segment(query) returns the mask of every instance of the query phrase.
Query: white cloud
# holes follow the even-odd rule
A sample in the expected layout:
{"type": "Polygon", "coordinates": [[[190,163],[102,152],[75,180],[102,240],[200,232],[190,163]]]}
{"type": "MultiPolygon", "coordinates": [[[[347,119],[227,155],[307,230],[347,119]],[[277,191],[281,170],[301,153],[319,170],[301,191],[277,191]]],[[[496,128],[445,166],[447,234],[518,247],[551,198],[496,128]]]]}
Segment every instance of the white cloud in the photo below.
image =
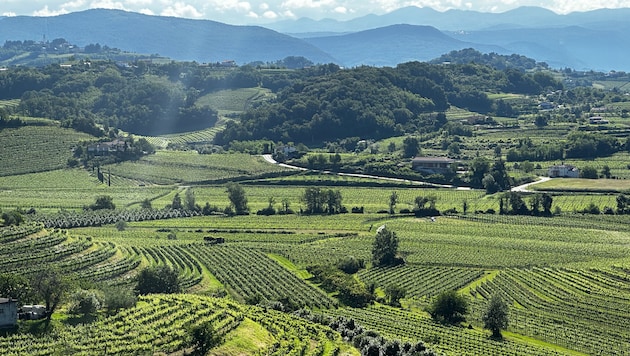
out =
{"type": "Polygon", "coordinates": [[[291,9],[297,9],[304,8],[315,9],[325,7],[332,7],[337,5],[335,0],[285,0],[281,5],[282,8],[291,9]]]}
{"type": "Polygon", "coordinates": [[[98,0],[91,3],[90,4],[90,8],[99,8],[110,9],[125,10],[125,8],[122,2],[109,0],[98,0]]]}
{"type": "Polygon", "coordinates": [[[259,15],[252,11],[250,11],[246,16],[250,18],[257,19],[260,17],[259,15]]]}
{"type": "Polygon", "coordinates": [[[153,10],[146,8],[142,8],[144,9],[140,9],[138,12],[145,15],[150,15],[152,16],[156,14],[152,11],[153,10]]]}
{"type": "Polygon", "coordinates": [[[33,12],[32,16],[40,16],[45,17],[52,16],[56,16],[69,13],[69,11],[63,9],[57,10],[50,10],[47,5],[41,9],[33,12]]]}
{"type": "Polygon", "coordinates": [[[215,2],[215,10],[222,11],[233,10],[244,13],[248,13],[252,11],[252,7],[251,3],[246,1],[230,0],[219,1],[215,2]]]}
{"type": "Polygon", "coordinates": [[[342,6],[339,6],[334,9],[334,12],[341,14],[346,14],[348,13],[348,9],[346,7],[342,6]]]}
{"type": "Polygon", "coordinates": [[[278,18],[278,15],[273,11],[266,11],[263,13],[263,17],[267,19],[274,19],[278,18]]]}
{"type": "Polygon", "coordinates": [[[153,4],[153,0],[124,0],[126,5],[129,6],[133,7],[134,6],[148,6],[153,4]]]}
{"type": "Polygon", "coordinates": [[[176,2],[176,3],[163,9],[161,13],[162,16],[168,16],[188,18],[202,18],[204,13],[199,12],[193,5],[182,3],[184,2],[176,2]]]}
{"type": "Polygon", "coordinates": [[[261,10],[265,11],[269,9],[270,9],[270,8],[269,4],[263,2],[263,3],[260,4],[259,7],[261,10]]]}
{"type": "Polygon", "coordinates": [[[14,12],[4,12],[3,14],[2,12],[2,16],[9,17],[14,17],[18,15],[14,12]]]}

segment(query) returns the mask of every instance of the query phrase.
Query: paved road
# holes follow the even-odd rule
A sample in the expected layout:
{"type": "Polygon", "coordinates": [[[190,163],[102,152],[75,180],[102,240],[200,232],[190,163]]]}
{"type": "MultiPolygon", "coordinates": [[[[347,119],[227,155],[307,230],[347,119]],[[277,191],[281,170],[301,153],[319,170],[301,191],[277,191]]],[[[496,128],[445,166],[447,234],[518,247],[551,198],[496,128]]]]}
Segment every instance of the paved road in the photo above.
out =
{"type": "Polygon", "coordinates": [[[532,185],[548,181],[552,178],[548,177],[545,177],[541,176],[536,181],[525,184],[515,187],[512,188],[511,191],[516,192],[531,192],[528,188],[532,185]]]}
{"type": "MultiPolygon", "coordinates": [[[[470,190],[470,187],[458,187],[451,185],[445,185],[405,179],[399,178],[395,178],[353,173],[347,173],[335,172],[324,170],[312,170],[313,172],[317,172],[325,174],[335,174],[341,176],[375,179],[404,183],[435,187],[442,188],[455,188],[461,190],[470,190]]],[[[275,161],[271,154],[266,154],[262,156],[267,162],[281,166],[286,168],[304,171],[310,170],[302,167],[289,165],[275,161]]]]}

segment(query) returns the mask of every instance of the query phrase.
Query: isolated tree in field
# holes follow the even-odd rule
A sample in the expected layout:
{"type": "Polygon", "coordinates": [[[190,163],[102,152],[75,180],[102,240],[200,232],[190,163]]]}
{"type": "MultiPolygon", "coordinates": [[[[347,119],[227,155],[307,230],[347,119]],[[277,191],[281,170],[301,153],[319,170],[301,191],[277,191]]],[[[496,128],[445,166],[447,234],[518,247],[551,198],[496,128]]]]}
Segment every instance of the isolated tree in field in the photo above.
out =
{"type": "Polygon", "coordinates": [[[228,198],[231,202],[231,206],[234,210],[237,215],[242,215],[248,213],[248,202],[243,187],[237,183],[231,182],[226,185],[226,190],[228,194],[228,198]]]}
{"type": "Polygon", "coordinates": [[[141,208],[144,209],[152,209],[152,205],[151,201],[147,198],[148,199],[144,199],[141,203],[141,208]]]}
{"type": "Polygon", "coordinates": [[[623,194],[619,194],[616,198],[617,210],[617,214],[625,214],[629,212],[630,212],[630,197],[627,196],[623,194]]]}
{"type": "Polygon", "coordinates": [[[385,287],[385,292],[387,303],[392,306],[396,307],[400,307],[400,299],[404,298],[406,294],[406,288],[402,287],[397,284],[390,284],[385,287]]]}
{"type": "Polygon", "coordinates": [[[179,210],[183,208],[182,201],[180,196],[177,192],[173,199],[171,204],[171,208],[175,210],[179,210]]]}
{"type": "Polygon", "coordinates": [[[455,291],[451,290],[452,291],[445,291],[439,294],[433,301],[428,310],[434,320],[445,323],[455,324],[465,320],[465,316],[468,311],[468,302],[464,296],[459,294],[455,291]]]}
{"type": "Polygon", "coordinates": [[[93,210],[97,210],[108,209],[112,210],[115,209],[115,205],[113,202],[113,198],[110,196],[105,195],[97,197],[97,198],[94,204],[90,205],[89,209],[93,210]]]}
{"type": "Polygon", "coordinates": [[[102,294],[98,291],[92,290],[87,290],[79,289],[73,293],[70,297],[71,304],[69,310],[72,314],[81,314],[86,316],[92,314],[96,312],[102,307],[103,303],[103,298],[102,294]]]}
{"type": "Polygon", "coordinates": [[[179,273],[177,270],[166,265],[157,265],[159,266],[149,267],[142,270],[137,277],[136,293],[142,295],[153,293],[177,293],[181,292],[179,273]]]}
{"type": "Polygon", "coordinates": [[[372,260],[373,266],[377,267],[393,265],[397,264],[399,261],[396,256],[399,242],[395,232],[387,229],[386,225],[382,225],[377,229],[375,238],[372,249],[372,260]]]}
{"type": "Polygon", "coordinates": [[[2,213],[2,217],[4,226],[19,225],[24,221],[22,214],[19,211],[15,210],[14,211],[4,212],[2,213]]]}
{"type": "Polygon", "coordinates": [[[390,214],[394,214],[395,212],[395,207],[398,201],[398,195],[396,191],[393,191],[389,198],[389,212],[390,214]]]}
{"type": "Polygon", "coordinates": [[[611,171],[609,166],[607,165],[605,165],[602,167],[601,174],[604,178],[610,179],[612,175],[611,176],[611,171]]]}
{"type": "Polygon", "coordinates": [[[541,201],[544,215],[549,216],[551,215],[551,211],[553,200],[553,199],[551,195],[547,193],[543,193],[541,196],[541,201]]]}
{"type": "Polygon", "coordinates": [[[105,289],[104,292],[104,302],[105,306],[110,314],[114,314],[118,312],[121,308],[129,308],[135,306],[137,301],[137,297],[133,293],[131,289],[120,286],[112,286],[105,289]]]}
{"type": "Polygon", "coordinates": [[[211,322],[207,321],[196,326],[192,327],[190,331],[190,335],[192,339],[192,345],[194,349],[194,355],[206,355],[210,350],[216,346],[220,345],[222,342],[222,338],[220,334],[215,330],[211,322]]]}
{"type": "Polygon", "coordinates": [[[47,268],[35,274],[31,281],[31,288],[36,298],[44,301],[47,313],[47,319],[50,320],[52,314],[57,308],[63,300],[70,289],[71,284],[68,278],[64,277],[61,271],[56,268],[47,268]]]}
{"type": "Polygon", "coordinates": [[[500,296],[496,295],[491,298],[486,311],[485,312],[482,317],[482,321],[484,322],[484,328],[492,331],[492,336],[495,338],[502,338],[501,329],[506,329],[508,325],[509,320],[508,315],[508,306],[500,296]]]}
{"type": "Polygon", "coordinates": [[[413,137],[406,137],[403,141],[403,156],[408,158],[417,156],[420,152],[420,146],[419,141],[417,138],[413,137]]]}
{"type": "Polygon", "coordinates": [[[198,208],[196,204],[196,201],[194,192],[191,188],[187,188],[185,192],[184,202],[184,206],[186,210],[193,211],[198,210],[198,208]]]}

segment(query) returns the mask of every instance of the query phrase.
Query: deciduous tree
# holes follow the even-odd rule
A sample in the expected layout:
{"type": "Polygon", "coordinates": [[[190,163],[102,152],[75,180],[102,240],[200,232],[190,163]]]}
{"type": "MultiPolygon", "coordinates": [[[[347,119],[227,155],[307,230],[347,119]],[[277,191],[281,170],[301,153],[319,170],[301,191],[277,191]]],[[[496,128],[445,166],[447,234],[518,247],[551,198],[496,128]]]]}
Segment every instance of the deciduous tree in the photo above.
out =
{"type": "Polygon", "coordinates": [[[385,224],[377,229],[375,238],[372,249],[372,260],[373,266],[377,267],[397,264],[398,260],[396,256],[399,242],[395,232],[388,229],[385,224]]]}
{"type": "Polygon", "coordinates": [[[434,320],[446,323],[454,324],[465,320],[465,316],[468,311],[468,302],[464,296],[459,294],[455,291],[451,290],[452,291],[445,291],[439,294],[433,301],[429,308],[429,312],[434,320]]]}
{"type": "Polygon", "coordinates": [[[484,328],[491,330],[493,334],[491,335],[495,338],[502,338],[501,329],[506,329],[508,325],[509,320],[508,315],[508,306],[500,296],[495,295],[491,298],[486,311],[485,312],[482,317],[484,324],[484,328]]]}

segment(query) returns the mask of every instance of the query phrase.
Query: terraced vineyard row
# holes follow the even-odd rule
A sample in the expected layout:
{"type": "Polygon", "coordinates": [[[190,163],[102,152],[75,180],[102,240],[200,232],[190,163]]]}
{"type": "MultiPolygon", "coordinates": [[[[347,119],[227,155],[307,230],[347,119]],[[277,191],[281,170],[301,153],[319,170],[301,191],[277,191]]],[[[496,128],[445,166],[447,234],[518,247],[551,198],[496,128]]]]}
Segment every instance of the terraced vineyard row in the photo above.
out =
{"type": "Polygon", "coordinates": [[[0,345],[3,355],[44,355],[67,354],[96,355],[111,354],[152,354],[158,352],[170,353],[189,347],[187,328],[202,323],[209,322],[220,335],[225,335],[238,326],[244,317],[242,307],[226,300],[190,295],[152,295],[143,297],[136,307],[124,310],[117,314],[89,325],[67,326],[57,331],[57,335],[50,335],[35,337],[29,334],[18,334],[5,338],[0,338],[0,345]]]}
{"type": "Polygon", "coordinates": [[[378,286],[386,287],[395,284],[402,287],[407,291],[406,296],[420,298],[430,298],[444,291],[453,290],[457,290],[468,284],[482,275],[483,271],[476,269],[452,268],[429,266],[419,266],[406,264],[394,267],[386,267],[366,269],[362,271],[358,274],[361,279],[367,282],[374,283],[378,286]]]}
{"type": "Polygon", "coordinates": [[[3,154],[0,164],[0,176],[8,176],[59,169],[66,167],[68,158],[72,156],[72,148],[81,141],[87,141],[91,139],[89,135],[72,130],[53,126],[26,126],[18,128],[8,128],[0,131],[0,146],[3,152],[20,152],[20,154],[3,154]]]}
{"type": "Polygon", "coordinates": [[[110,283],[118,283],[117,278],[135,269],[140,263],[140,257],[122,253],[115,244],[104,242],[94,242],[90,237],[76,236],[69,236],[61,231],[49,232],[40,225],[24,225],[19,227],[1,229],[0,266],[4,272],[17,272],[28,275],[54,266],[58,268],[65,274],[77,273],[77,276],[95,281],[106,281],[110,283]]]}
{"type": "MultiPolygon", "coordinates": [[[[487,298],[491,295],[501,294],[512,305],[521,306],[511,308],[511,320],[510,327],[516,332],[541,339],[589,354],[598,354],[604,352],[608,354],[621,354],[630,349],[630,320],[628,312],[630,308],[630,273],[619,269],[593,270],[579,270],[560,268],[535,268],[531,269],[510,269],[500,272],[494,279],[486,281],[470,293],[487,298]]],[[[474,315],[479,316],[485,305],[475,298],[475,310],[474,315]]]]}
{"type": "Polygon", "coordinates": [[[189,252],[209,269],[213,275],[240,299],[244,300],[256,297],[259,293],[265,300],[272,301],[288,298],[299,305],[325,308],[334,306],[335,302],[323,292],[310,285],[285,269],[277,263],[258,250],[226,246],[209,246],[198,244],[190,246],[189,252]]]}
{"type": "Polygon", "coordinates": [[[420,340],[426,343],[429,348],[447,355],[558,355],[558,352],[548,350],[541,347],[511,340],[497,341],[488,340],[488,333],[474,329],[473,330],[458,326],[444,326],[435,322],[427,316],[418,314],[411,311],[397,309],[380,305],[364,309],[348,308],[332,309],[325,312],[330,315],[351,317],[365,328],[376,331],[389,338],[415,342],[420,340]]]}

